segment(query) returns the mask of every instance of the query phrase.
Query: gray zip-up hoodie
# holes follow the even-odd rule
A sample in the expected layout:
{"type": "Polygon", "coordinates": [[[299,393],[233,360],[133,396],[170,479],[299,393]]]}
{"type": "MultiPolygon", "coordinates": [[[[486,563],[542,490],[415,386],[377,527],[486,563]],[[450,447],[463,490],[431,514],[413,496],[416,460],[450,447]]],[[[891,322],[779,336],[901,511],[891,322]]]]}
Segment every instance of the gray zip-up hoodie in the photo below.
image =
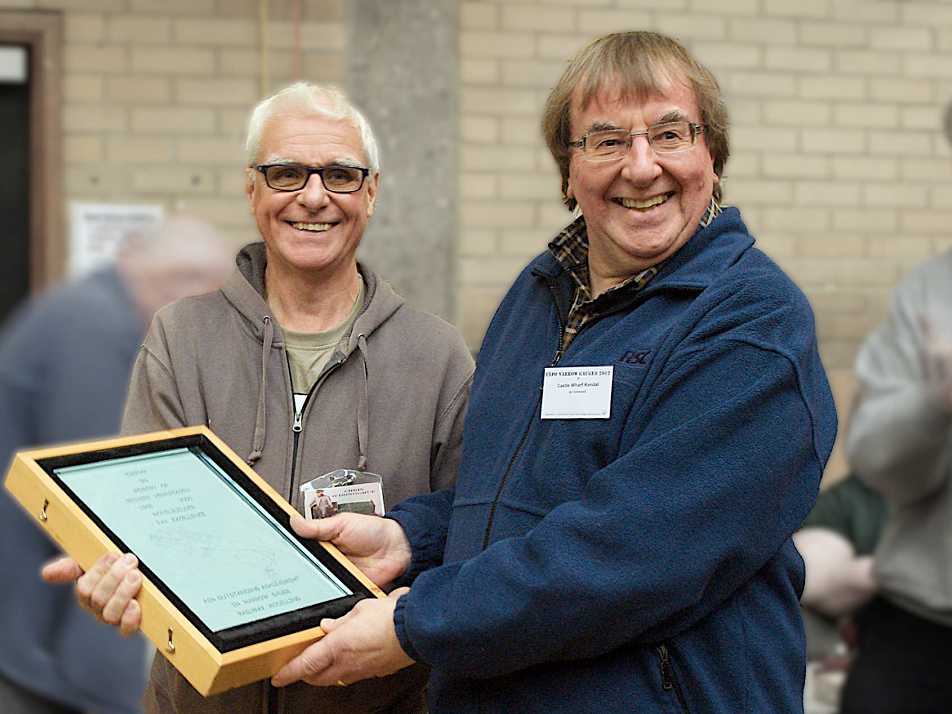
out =
{"type": "MultiPolygon", "coordinates": [[[[408,497],[450,486],[455,479],[473,362],[458,331],[440,319],[409,307],[390,287],[364,266],[359,266],[366,285],[364,304],[351,333],[343,338],[299,414],[295,413],[283,336],[264,298],[265,244],[247,245],[237,256],[237,269],[221,291],[173,303],[158,313],[140,351],[132,376],[122,430],[124,434],[206,423],[300,511],[299,484],[337,468],[361,468],[382,475],[385,501],[388,507],[408,497]]],[[[204,699],[161,657],[157,657],[145,702],[155,712],[258,714],[268,711],[269,697],[279,712],[331,712],[408,711],[401,702],[416,702],[427,673],[417,666],[390,677],[362,682],[345,688],[317,688],[301,684],[273,692],[266,681],[204,699]]]]}
{"type": "Polygon", "coordinates": [[[875,557],[878,586],[883,595],[903,608],[930,620],[952,627],[952,411],[943,405],[927,379],[924,351],[928,331],[935,337],[952,340],[952,251],[947,251],[914,269],[896,290],[890,316],[867,338],[857,359],[858,394],[850,422],[846,448],[851,469],[886,498],[890,515],[875,557]]]}

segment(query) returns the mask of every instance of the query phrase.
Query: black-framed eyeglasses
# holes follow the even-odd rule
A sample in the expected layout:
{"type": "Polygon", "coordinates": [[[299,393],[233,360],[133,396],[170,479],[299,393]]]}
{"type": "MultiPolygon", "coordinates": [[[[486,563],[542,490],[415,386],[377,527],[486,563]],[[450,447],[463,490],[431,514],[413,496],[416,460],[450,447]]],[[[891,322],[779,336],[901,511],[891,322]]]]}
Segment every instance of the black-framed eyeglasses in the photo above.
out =
{"type": "Polygon", "coordinates": [[[697,135],[703,133],[704,129],[703,125],[687,121],[676,121],[655,124],[642,131],[629,132],[623,129],[600,130],[587,133],[579,139],[569,142],[569,146],[580,149],[585,160],[599,162],[621,159],[631,148],[635,136],[645,136],[650,146],[656,153],[663,154],[674,153],[688,149],[695,144],[697,135]]]}
{"type": "Polygon", "coordinates": [[[271,189],[278,191],[297,191],[304,188],[312,174],[318,174],[325,189],[330,192],[339,193],[352,193],[361,190],[365,179],[369,174],[370,168],[340,165],[336,164],[322,167],[311,167],[298,164],[282,164],[257,165],[253,167],[263,175],[266,183],[271,189]]]}

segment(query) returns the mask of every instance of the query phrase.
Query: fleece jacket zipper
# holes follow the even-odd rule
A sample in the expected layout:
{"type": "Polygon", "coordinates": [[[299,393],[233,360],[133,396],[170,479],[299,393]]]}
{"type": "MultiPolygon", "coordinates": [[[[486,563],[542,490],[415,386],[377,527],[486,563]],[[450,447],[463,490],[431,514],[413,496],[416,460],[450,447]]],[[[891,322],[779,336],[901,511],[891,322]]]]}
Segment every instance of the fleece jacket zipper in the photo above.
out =
{"type": "MultiPolygon", "coordinates": [[[[508,463],[491,505],[483,540],[482,549],[485,550],[489,544],[495,515],[499,501],[514,464],[525,445],[535,416],[541,408],[542,392],[542,386],[540,386],[537,401],[524,430],[521,438],[508,463]]],[[[555,312],[559,327],[558,331],[559,339],[554,357],[548,366],[555,367],[563,356],[562,344],[564,340],[565,323],[560,312],[556,293],[551,284],[547,283],[547,287],[552,292],[555,305],[555,312]]]]}
{"type": "Polygon", "coordinates": [[[656,647],[660,660],[660,666],[663,690],[670,692],[673,691],[682,712],[689,714],[687,703],[676,677],[668,648],[666,644],[661,644],[656,647]]]}

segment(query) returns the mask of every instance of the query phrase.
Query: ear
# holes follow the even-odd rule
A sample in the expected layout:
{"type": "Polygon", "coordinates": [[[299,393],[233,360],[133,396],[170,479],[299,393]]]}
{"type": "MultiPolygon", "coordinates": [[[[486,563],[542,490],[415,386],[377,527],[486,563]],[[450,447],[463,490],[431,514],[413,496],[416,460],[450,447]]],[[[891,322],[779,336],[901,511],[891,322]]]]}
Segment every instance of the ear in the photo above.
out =
{"type": "Polygon", "coordinates": [[[246,175],[247,179],[245,189],[245,191],[249,204],[250,213],[254,214],[254,198],[257,187],[255,174],[258,172],[254,169],[250,167],[246,169],[246,175]]]}
{"type": "Polygon", "coordinates": [[[709,159],[709,166],[710,172],[712,176],[713,185],[717,185],[720,181],[720,177],[717,173],[715,169],[715,158],[709,146],[707,148],[709,159]]]}
{"type": "MultiPolygon", "coordinates": [[[[710,159],[711,172],[714,174],[714,182],[715,184],[719,182],[720,178],[715,169],[716,162],[716,158],[713,154],[713,152],[709,145],[707,145],[706,136],[702,134],[704,138],[707,148],[710,159]]],[[[722,165],[722,170],[724,168],[722,165]]]]}
{"type": "Polygon", "coordinates": [[[374,212],[376,196],[379,185],[379,178],[380,174],[379,171],[369,176],[367,180],[367,216],[368,218],[372,216],[374,212]]]}

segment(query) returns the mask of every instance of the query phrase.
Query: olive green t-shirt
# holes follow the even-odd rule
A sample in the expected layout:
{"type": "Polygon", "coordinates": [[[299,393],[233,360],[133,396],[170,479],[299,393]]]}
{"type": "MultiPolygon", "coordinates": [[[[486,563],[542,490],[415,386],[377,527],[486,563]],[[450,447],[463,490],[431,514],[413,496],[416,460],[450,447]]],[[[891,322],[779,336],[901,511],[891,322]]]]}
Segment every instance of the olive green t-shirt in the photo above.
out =
{"type": "Polygon", "coordinates": [[[350,313],[342,323],[327,331],[315,333],[304,333],[284,330],[286,351],[288,355],[296,411],[300,412],[310,390],[327,364],[341,339],[350,332],[363,304],[364,290],[364,283],[361,277],[358,294],[350,313]]]}

